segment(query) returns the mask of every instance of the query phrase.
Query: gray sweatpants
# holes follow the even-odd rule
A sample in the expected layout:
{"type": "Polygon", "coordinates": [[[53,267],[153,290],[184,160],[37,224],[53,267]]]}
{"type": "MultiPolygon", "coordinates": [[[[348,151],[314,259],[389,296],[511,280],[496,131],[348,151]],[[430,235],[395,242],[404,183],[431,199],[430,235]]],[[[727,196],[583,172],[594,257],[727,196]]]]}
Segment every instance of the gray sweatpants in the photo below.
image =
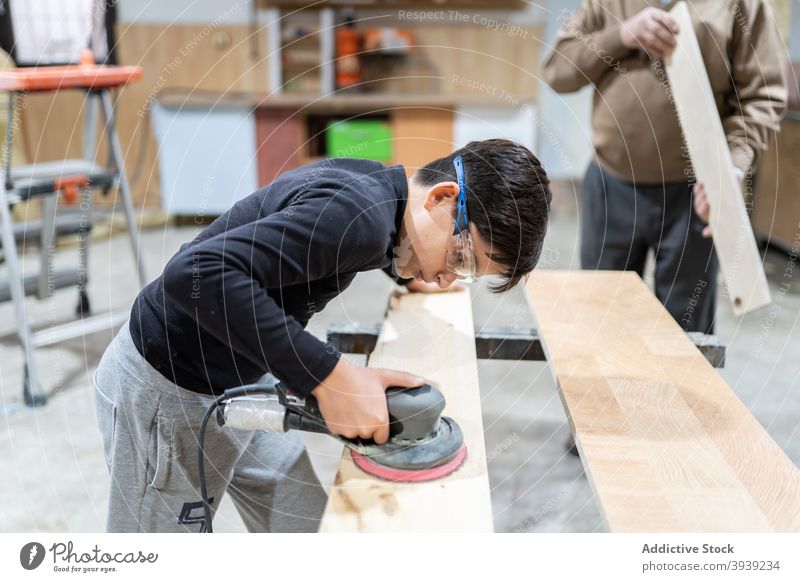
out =
{"type": "MultiPolygon", "coordinates": [[[[151,367],[136,349],[126,322],[107,349],[94,376],[97,418],[111,479],[107,526],[108,532],[203,532],[206,527],[199,490],[197,458],[198,431],[204,414],[213,398],[178,387],[151,367]]],[[[316,477],[301,439],[296,434],[255,432],[219,427],[213,416],[207,426],[205,441],[207,490],[215,511],[226,491],[230,494],[249,532],[317,532],[327,496],[316,477]]]]}
{"type": "Polygon", "coordinates": [[[582,269],[599,270],[633,270],[642,277],[649,248],[653,248],[655,259],[655,295],[684,330],[713,333],[715,314],[718,265],[712,239],[702,237],[703,223],[693,210],[692,184],[688,181],[658,185],[637,185],[619,179],[591,163],[586,173],[582,187],[581,230],[580,256],[582,269]]]}

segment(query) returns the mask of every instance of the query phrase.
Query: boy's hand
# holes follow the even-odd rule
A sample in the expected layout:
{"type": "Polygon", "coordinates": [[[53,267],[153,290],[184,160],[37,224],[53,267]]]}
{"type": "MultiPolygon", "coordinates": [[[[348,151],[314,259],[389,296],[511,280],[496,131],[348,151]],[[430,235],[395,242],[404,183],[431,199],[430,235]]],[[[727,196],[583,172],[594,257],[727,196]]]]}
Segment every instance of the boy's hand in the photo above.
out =
{"type": "Polygon", "coordinates": [[[346,438],[372,439],[378,444],[386,443],[389,436],[389,418],[385,393],[386,388],[393,386],[406,387],[418,387],[425,383],[425,379],[408,373],[384,369],[365,368],[354,366],[344,359],[340,359],[337,365],[325,380],[312,391],[318,402],[321,413],[330,431],[346,438]]]}
{"type": "Polygon", "coordinates": [[[443,289],[436,283],[427,283],[423,281],[414,280],[404,285],[410,292],[421,293],[436,293],[456,291],[461,291],[464,287],[456,282],[452,283],[449,287],[443,289]]]}
{"type": "Polygon", "coordinates": [[[678,26],[674,19],[665,11],[649,6],[622,23],[620,30],[620,40],[625,47],[632,49],[642,49],[654,58],[661,59],[671,54],[676,44],[675,34],[679,32],[678,26]]]}

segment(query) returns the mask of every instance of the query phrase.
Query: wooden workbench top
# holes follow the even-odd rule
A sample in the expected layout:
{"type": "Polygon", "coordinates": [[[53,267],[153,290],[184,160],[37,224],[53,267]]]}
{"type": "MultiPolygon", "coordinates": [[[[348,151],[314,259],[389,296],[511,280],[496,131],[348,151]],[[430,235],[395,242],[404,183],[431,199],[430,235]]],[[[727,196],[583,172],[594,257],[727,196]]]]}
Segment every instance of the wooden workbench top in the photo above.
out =
{"type": "Polygon", "coordinates": [[[717,532],[800,531],[800,472],[717,372],[709,364],[643,282],[635,273],[579,271],[575,272],[536,271],[527,284],[549,363],[557,376],[558,385],[585,468],[612,532],[712,531],[717,532]]]}

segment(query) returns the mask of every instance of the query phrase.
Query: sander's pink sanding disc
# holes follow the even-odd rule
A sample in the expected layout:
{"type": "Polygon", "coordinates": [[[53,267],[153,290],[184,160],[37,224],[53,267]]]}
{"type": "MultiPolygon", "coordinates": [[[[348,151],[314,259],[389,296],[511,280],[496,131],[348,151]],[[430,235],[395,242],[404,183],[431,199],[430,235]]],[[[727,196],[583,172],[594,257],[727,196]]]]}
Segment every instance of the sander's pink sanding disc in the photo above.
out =
{"type": "Polygon", "coordinates": [[[453,459],[442,465],[421,470],[406,470],[388,467],[379,464],[373,460],[351,449],[350,453],[355,465],[365,472],[385,480],[399,482],[424,482],[439,479],[452,473],[463,465],[467,455],[466,447],[463,443],[453,459]]]}

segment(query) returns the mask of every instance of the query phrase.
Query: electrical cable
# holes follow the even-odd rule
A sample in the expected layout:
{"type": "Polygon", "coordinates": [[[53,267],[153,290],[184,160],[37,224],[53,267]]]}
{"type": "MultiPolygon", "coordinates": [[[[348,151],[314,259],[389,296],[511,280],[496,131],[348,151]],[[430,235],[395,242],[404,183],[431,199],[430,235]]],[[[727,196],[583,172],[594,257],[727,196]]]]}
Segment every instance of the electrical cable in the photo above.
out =
{"type": "Polygon", "coordinates": [[[225,401],[244,396],[270,394],[275,392],[274,385],[268,384],[251,384],[229,389],[224,391],[222,395],[218,396],[208,408],[201,423],[198,435],[198,476],[201,499],[203,504],[205,520],[205,533],[213,533],[211,505],[207,492],[207,485],[205,473],[205,455],[204,448],[207,423],[216,409],[225,401]]]}

